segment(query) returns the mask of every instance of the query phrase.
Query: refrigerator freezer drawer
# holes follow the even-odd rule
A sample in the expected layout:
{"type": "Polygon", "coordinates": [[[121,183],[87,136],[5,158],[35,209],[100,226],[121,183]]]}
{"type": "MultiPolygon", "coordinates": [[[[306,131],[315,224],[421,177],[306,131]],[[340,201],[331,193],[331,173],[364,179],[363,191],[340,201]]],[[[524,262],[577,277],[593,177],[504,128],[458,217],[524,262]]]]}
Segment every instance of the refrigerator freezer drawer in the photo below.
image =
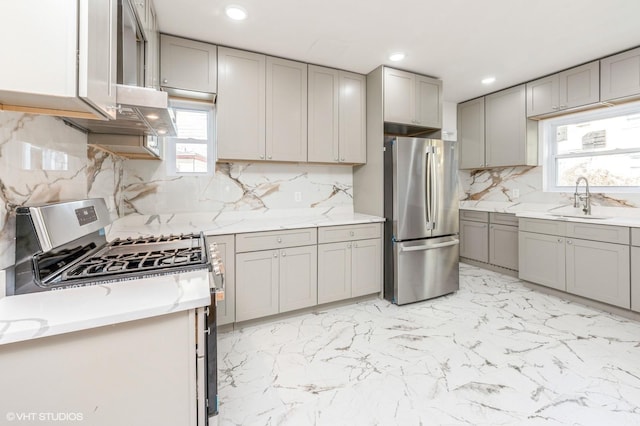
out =
{"type": "Polygon", "coordinates": [[[400,305],[441,296],[459,290],[459,241],[457,236],[444,237],[405,242],[398,242],[394,244],[394,262],[396,267],[394,273],[394,302],[400,305]]]}

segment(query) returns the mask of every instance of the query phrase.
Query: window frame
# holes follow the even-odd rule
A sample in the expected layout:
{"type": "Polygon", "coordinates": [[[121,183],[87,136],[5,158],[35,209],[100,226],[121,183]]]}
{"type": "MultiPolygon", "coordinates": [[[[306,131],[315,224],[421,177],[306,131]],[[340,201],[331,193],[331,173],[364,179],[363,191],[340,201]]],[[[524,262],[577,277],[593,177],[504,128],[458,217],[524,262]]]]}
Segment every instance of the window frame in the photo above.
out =
{"type": "Polygon", "coordinates": [[[180,99],[170,99],[170,109],[179,109],[203,111],[207,112],[208,130],[208,140],[203,140],[190,138],[168,137],[164,137],[165,153],[165,160],[167,167],[167,175],[172,176],[214,176],[215,172],[216,154],[214,141],[215,119],[215,111],[214,104],[180,99]],[[201,144],[207,146],[207,172],[182,172],[177,169],[177,151],[176,146],[178,143],[201,144]]]}
{"type": "MultiPolygon", "coordinates": [[[[543,192],[554,192],[571,193],[575,192],[575,186],[562,186],[557,184],[557,160],[561,159],[613,155],[640,153],[640,140],[637,148],[625,149],[614,149],[603,151],[586,152],[563,154],[557,154],[557,144],[554,139],[559,126],[614,117],[624,115],[640,114],[640,101],[626,104],[613,106],[608,108],[585,111],[544,119],[539,121],[540,143],[540,158],[542,158],[543,172],[543,192]]],[[[601,193],[640,193],[640,186],[590,186],[590,191],[601,193]]]]}

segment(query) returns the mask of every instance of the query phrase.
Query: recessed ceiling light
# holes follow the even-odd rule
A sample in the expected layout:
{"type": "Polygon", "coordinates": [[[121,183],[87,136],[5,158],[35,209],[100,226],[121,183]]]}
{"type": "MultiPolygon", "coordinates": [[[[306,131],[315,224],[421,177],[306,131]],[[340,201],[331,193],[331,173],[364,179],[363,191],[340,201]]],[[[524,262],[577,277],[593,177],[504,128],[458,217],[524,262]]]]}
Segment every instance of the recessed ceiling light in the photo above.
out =
{"type": "Polygon", "coordinates": [[[156,114],[152,114],[154,113],[147,115],[146,118],[153,121],[154,120],[160,119],[158,118],[160,117],[156,114]]]}
{"type": "Polygon", "coordinates": [[[247,13],[247,12],[243,7],[235,5],[230,5],[225,8],[226,15],[231,19],[240,21],[246,19],[248,14],[247,13]]]}
{"type": "Polygon", "coordinates": [[[399,61],[403,60],[406,56],[404,53],[400,52],[395,52],[397,53],[393,53],[389,56],[389,60],[396,62],[399,61]]]}
{"type": "Polygon", "coordinates": [[[494,83],[496,80],[496,78],[494,77],[488,77],[481,80],[481,82],[482,84],[487,85],[494,83]]]}

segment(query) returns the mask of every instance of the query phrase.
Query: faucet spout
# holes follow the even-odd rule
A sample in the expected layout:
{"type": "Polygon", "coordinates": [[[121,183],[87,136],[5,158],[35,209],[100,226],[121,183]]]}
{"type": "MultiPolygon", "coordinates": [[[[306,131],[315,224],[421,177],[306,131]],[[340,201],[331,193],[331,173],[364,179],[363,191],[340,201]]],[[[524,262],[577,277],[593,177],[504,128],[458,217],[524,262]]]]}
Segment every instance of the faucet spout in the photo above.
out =
{"type": "Polygon", "coordinates": [[[589,188],[589,183],[586,177],[580,176],[576,181],[576,185],[574,195],[574,207],[576,208],[580,207],[580,202],[584,203],[582,207],[583,212],[587,215],[591,215],[591,204],[590,200],[591,196],[589,188]],[[578,187],[581,181],[584,181],[585,185],[585,194],[578,194],[578,187]]]}

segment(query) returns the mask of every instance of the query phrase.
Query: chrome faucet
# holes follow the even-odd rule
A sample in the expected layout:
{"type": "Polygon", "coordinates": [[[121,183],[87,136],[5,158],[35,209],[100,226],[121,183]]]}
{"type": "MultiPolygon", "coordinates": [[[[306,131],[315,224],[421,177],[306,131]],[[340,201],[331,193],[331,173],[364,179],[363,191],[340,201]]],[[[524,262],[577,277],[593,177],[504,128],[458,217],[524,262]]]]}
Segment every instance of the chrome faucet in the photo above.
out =
{"type": "Polygon", "coordinates": [[[584,176],[580,176],[576,182],[576,186],[574,196],[574,208],[580,207],[580,201],[584,202],[582,209],[585,215],[591,215],[591,207],[589,185],[588,180],[584,176]],[[578,194],[578,186],[583,179],[586,186],[584,194],[578,194]]]}

